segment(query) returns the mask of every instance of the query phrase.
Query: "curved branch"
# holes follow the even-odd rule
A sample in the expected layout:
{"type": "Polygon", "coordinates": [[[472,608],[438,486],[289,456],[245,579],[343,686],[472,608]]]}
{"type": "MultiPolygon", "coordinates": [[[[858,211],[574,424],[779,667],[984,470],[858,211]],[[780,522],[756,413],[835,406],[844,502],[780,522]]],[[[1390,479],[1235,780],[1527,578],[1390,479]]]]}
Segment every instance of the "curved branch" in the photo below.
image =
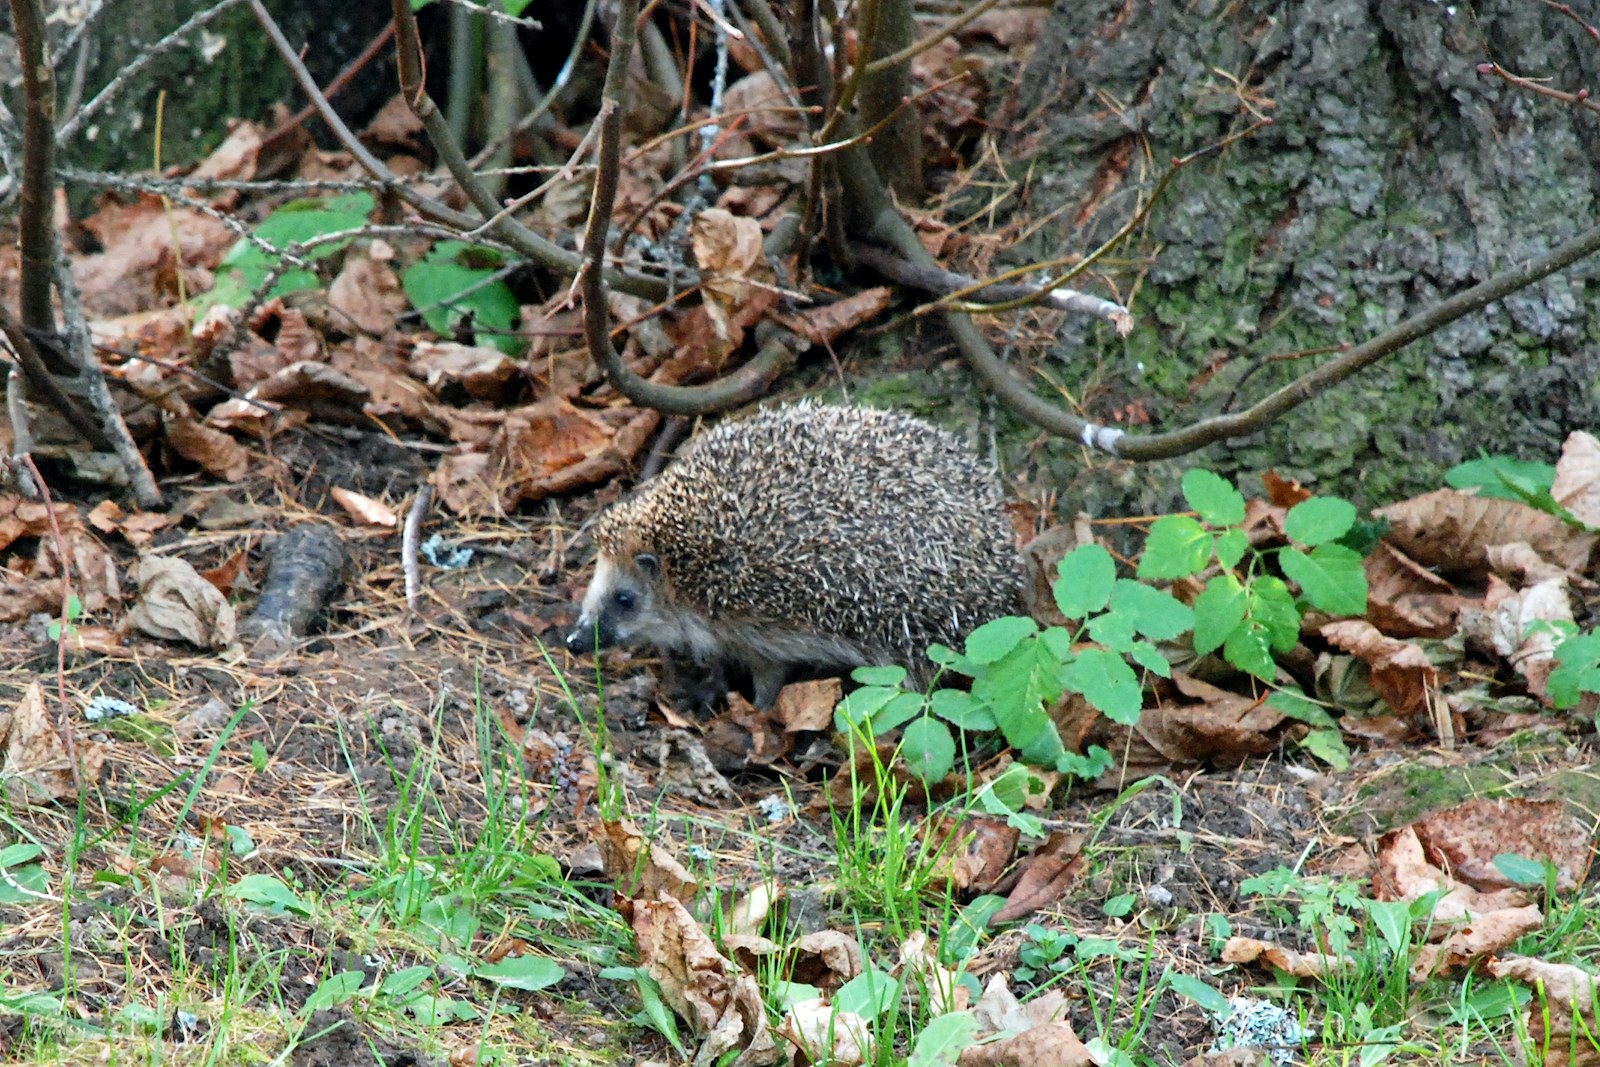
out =
{"type": "Polygon", "coordinates": [[[639,8],[638,0],[621,0],[612,39],[612,47],[603,88],[600,112],[595,121],[599,130],[595,183],[582,248],[582,263],[577,281],[582,293],[585,337],[592,357],[615,389],[634,403],[675,415],[705,414],[746,403],[758,397],[795,358],[789,347],[793,337],[775,329],[768,334],[757,357],[740,369],[707,385],[687,387],[654,383],[628,370],[611,341],[603,263],[620,168],[621,103],[639,8]]]}

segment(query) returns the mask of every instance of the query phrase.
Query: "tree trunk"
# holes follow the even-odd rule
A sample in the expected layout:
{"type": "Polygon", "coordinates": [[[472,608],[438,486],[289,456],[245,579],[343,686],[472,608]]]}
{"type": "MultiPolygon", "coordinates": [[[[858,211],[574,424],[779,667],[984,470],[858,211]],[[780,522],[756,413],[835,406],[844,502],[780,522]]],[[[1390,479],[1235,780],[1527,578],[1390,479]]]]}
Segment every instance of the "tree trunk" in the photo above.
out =
{"type": "MultiPolygon", "coordinates": [[[[1015,253],[1033,259],[1093,248],[1118,228],[1172,160],[1246,129],[1260,113],[1274,124],[1184,169],[1126,254],[1143,272],[1133,308],[1139,325],[1125,342],[1103,328],[1068,322],[1055,354],[1071,367],[1091,417],[1104,421],[1142,407],[1154,428],[1175,426],[1257,398],[1327,355],[1262,362],[1263,358],[1365,340],[1402,318],[1595,225],[1600,184],[1600,115],[1477,73],[1488,60],[1560,89],[1600,88],[1600,46],[1577,22],[1534,0],[1485,0],[1477,5],[1366,0],[1173,4],[1151,0],[1059,0],[1017,92],[1010,156],[1036,155],[1030,215],[1038,219],[1063,206],[1062,222],[1015,253]]],[[[1568,431],[1600,427],[1600,316],[1596,312],[1600,262],[1590,260],[1426,338],[1249,438],[1189,458],[1227,473],[1273,468],[1371,503],[1438,486],[1442,468],[1485,451],[1552,460],[1568,431]]],[[[1129,495],[1159,505],[1149,488],[1129,495]]],[[[1118,278],[1126,295],[1135,275],[1118,278]]]]}

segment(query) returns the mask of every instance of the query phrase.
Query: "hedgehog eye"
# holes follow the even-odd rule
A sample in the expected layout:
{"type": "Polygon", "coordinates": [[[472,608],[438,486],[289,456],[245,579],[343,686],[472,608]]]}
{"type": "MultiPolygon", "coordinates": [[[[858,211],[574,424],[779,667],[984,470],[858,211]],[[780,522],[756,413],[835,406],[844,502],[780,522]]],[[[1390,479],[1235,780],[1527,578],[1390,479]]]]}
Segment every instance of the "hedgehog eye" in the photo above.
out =
{"type": "Polygon", "coordinates": [[[660,575],[660,560],[654,553],[641,553],[635,556],[634,563],[636,567],[640,572],[653,579],[660,575]]]}
{"type": "Polygon", "coordinates": [[[614,594],[613,601],[618,608],[625,611],[630,610],[635,606],[636,601],[636,597],[633,591],[629,590],[620,590],[614,594]]]}

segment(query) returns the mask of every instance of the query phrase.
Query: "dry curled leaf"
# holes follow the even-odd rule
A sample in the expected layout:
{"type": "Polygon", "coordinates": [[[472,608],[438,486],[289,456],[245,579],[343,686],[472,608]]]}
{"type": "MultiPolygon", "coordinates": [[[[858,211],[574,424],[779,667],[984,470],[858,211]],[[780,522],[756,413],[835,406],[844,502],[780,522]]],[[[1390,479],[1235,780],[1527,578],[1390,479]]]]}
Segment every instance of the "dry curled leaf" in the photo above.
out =
{"type": "Polygon", "coordinates": [[[199,648],[222,649],[234,644],[236,633],[236,612],[214,585],[202,578],[188,562],[178,558],[143,555],[131,573],[139,587],[139,598],[127,616],[127,625],[162,641],[183,640],[199,648]]]}

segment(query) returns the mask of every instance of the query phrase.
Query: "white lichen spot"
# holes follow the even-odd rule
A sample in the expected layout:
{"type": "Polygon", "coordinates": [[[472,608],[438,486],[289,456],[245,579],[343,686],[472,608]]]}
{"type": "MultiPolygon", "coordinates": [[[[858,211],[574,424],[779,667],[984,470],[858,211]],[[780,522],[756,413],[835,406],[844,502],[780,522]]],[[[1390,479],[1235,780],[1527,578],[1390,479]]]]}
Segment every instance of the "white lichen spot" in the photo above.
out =
{"type": "Polygon", "coordinates": [[[85,138],[91,142],[97,141],[99,131],[99,126],[91,124],[85,131],[85,138]]]}
{"type": "Polygon", "coordinates": [[[200,52],[204,60],[208,63],[214,60],[227,47],[227,39],[224,35],[207,30],[203,30],[200,36],[200,52]]]}

